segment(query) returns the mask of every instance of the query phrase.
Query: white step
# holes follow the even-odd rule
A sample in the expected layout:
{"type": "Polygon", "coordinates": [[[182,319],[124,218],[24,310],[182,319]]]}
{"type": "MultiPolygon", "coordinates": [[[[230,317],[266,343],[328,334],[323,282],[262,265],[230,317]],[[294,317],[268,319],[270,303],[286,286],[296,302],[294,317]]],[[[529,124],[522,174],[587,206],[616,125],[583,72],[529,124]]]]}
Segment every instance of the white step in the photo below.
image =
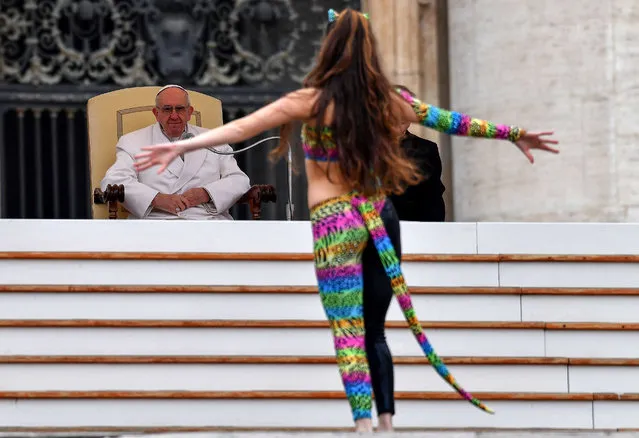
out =
{"type": "MultiPolygon", "coordinates": [[[[117,355],[278,355],[324,356],[334,354],[332,337],[328,328],[102,328],[52,328],[0,327],[0,355],[90,355],[94,354],[117,355]]],[[[431,329],[426,331],[436,349],[442,355],[455,356],[544,356],[544,330],[472,329],[431,329]]],[[[406,327],[386,330],[390,347],[395,355],[414,356],[423,355],[412,333],[406,327]]],[[[624,351],[631,354],[634,348],[639,348],[639,343],[635,343],[636,347],[624,345],[624,351]]]]}
{"type": "MultiPolygon", "coordinates": [[[[296,253],[312,251],[311,227],[309,221],[206,221],[116,220],[13,220],[3,220],[0,229],[0,251],[118,251],[185,252],[261,252],[296,253]],[[179,235],[180,239],[158,239],[157,236],[168,236],[179,235]]],[[[639,254],[639,223],[462,223],[456,222],[432,223],[401,222],[402,250],[407,254],[639,254]]]]}
{"type": "Polygon", "coordinates": [[[612,322],[616,323],[639,322],[639,295],[631,296],[612,295],[594,296],[581,295],[561,296],[523,295],[521,299],[521,321],[550,321],[573,322],[612,322]]]}
{"type": "MultiPolygon", "coordinates": [[[[293,261],[287,260],[259,261],[209,260],[80,260],[0,259],[0,278],[3,284],[102,284],[135,285],[155,284],[160,285],[220,285],[229,286],[244,285],[253,286],[270,285],[315,286],[317,282],[312,261],[293,261]]],[[[464,262],[455,263],[435,262],[405,262],[402,266],[407,280],[411,286],[498,286],[498,263],[464,262]]]]}
{"type": "MultiPolygon", "coordinates": [[[[481,222],[476,224],[477,250],[479,254],[585,254],[614,255],[639,254],[639,223],[527,223],[523,222],[513,223],[497,223],[481,222]]],[[[421,229],[429,229],[428,225],[423,223],[421,229]]]]}
{"type": "Polygon", "coordinates": [[[625,288],[635,287],[639,282],[639,266],[636,262],[630,263],[563,262],[501,262],[499,266],[499,285],[506,287],[512,286],[525,287],[592,287],[625,288]]]}
{"type": "MultiPolygon", "coordinates": [[[[346,399],[277,400],[207,399],[22,399],[17,403],[12,400],[0,400],[0,427],[88,427],[92,426],[111,427],[162,427],[179,426],[212,427],[304,427],[352,427],[352,420],[346,399]]],[[[623,401],[487,401],[497,413],[491,416],[461,400],[437,401],[397,400],[396,405],[397,413],[394,419],[395,427],[443,427],[448,428],[471,427],[498,428],[601,428],[639,427],[639,403],[623,401]]]]}
{"type": "MultiPolygon", "coordinates": [[[[163,288],[163,292],[137,293],[124,293],[110,292],[39,293],[36,285],[33,292],[0,293],[0,319],[174,319],[197,320],[205,319],[254,320],[325,320],[325,315],[317,293],[255,293],[238,291],[203,293],[187,293],[177,290],[172,294],[169,288],[163,288]]],[[[502,294],[429,294],[413,293],[412,298],[418,317],[431,321],[533,321],[592,322],[639,322],[639,294],[631,296],[610,295],[590,296],[571,295],[567,296],[502,294]]],[[[396,300],[392,300],[388,315],[389,320],[402,320],[403,316],[396,300]]]]}
{"type": "MultiPolygon", "coordinates": [[[[79,428],[12,429],[10,433],[7,428],[0,428],[0,438],[66,438],[70,436],[76,436],[100,438],[112,437],[127,438],[139,438],[140,433],[144,433],[146,438],[294,438],[298,437],[311,438],[348,438],[353,436],[352,428],[254,428],[250,429],[242,428],[233,429],[209,427],[135,428],[104,428],[87,427],[79,428]]],[[[389,438],[636,438],[638,433],[626,430],[604,429],[593,430],[569,428],[568,429],[512,428],[491,429],[487,428],[449,428],[445,429],[435,428],[401,428],[391,432],[385,432],[382,436],[389,438]]]]}
{"type": "MultiPolygon", "coordinates": [[[[43,363],[46,357],[24,358],[21,363],[4,363],[0,355],[0,391],[97,391],[101,390],[122,391],[159,391],[163,390],[216,391],[341,391],[342,386],[333,357],[311,358],[295,363],[295,357],[274,358],[270,363],[265,357],[231,359],[211,357],[193,358],[191,363],[177,357],[165,357],[153,364],[153,358],[133,358],[127,363],[124,357],[120,363],[114,363],[119,357],[95,357],[82,361],[74,361],[72,357],[52,358],[43,363]],[[146,363],[134,363],[143,359],[146,363]]],[[[602,361],[587,365],[575,361],[574,366],[561,359],[548,360],[505,357],[492,359],[489,363],[468,363],[465,358],[444,358],[450,370],[468,390],[486,392],[597,393],[639,393],[639,368],[636,360],[624,365],[619,364],[620,360],[610,362],[602,361]]],[[[416,363],[395,363],[395,390],[400,391],[449,391],[449,387],[423,359],[416,363]]]]}
{"type": "MultiPolygon", "coordinates": [[[[94,391],[99,390],[122,391],[151,391],[170,390],[213,391],[341,391],[343,388],[336,363],[324,364],[157,364],[123,365],[101,364],[40,364],[34,365],[0,364],[0,391],[94,391]]],[[[568,392],[567,366],[563,365],[469,365],[451,365],[450,370],[469,391],[500,392],[568,392]]],[[[439,377],[429,364],[417,365],[395,365],[395,390],[400,391],[450,391],[450,386],[439,377]]],[[[606,375],[606,367],[601,367],[590,375],[601,378],[606,375]]],[[[638,371],[633,374],[626,374],[636,378],[638,371]]]]}
{"type": "MultiPolygon", "coordinates": [[[[0,293],[0,319],[180,319],[191,320],[214,319],[239,320],[301,320],[324,321],[326,317],[317,292],[300,294],[278,293],[173,293],[104,293],[100,294],[90,293],[0,293]]],[[[413,295],[413,301],[417,314],[423,319],[443,321],[448,320],[471,321],[521,321],[520,296],[507,296],[413,295]]],[[[404,315],[394,299],[388,314],[389,319],[402,320],[404,315]]],[[[635,301],[639,304],[639,295],[635,301]]]]}
{"type": "MultiPolygon", "coordinates": [[[[138,285],[142,284],[189,285],[274,285],[311,286],[316,284],[314,266],[309,253],[287,255],[277,254],[261,255],[268,260],[251,260],[251,254],[243,255],[250,260],[223,260],[199,260],[196,254],[170,253],[167,259],[144,259],[145,253],[138,254],[141,259],[134,258],[124,259],[110,258],[108,253],[92,253],[88,259],[22,258],[11,258],[12,254],[4,253],[0,259],[0,277],[4,284],[34,284],[103,284],[138,285]]],[[[413,287],[426,286],[582,287],[631,288],[639,284],[639,271],[636,257],[627,262],[572,261],[554,262],[541,255],[538,262],[528,260],[498,261],[495,257],[471,255],[459,256],[457,261],[428,261],[428,256],[422,261],[411,261],[409,256],[402,264],[407,283],[413,287]]]]}
{"type": "MultiPolygon", "coordinates": [[[[84,323],[88,327],[0,327],[0,355],[89,355],[94,354],[117,355],[285,355],[318,356],[332,355],[334,351],[329,328],[264,328],[254,327],[261,322],[250,322],[251,327],[194,327],[176,328],[154,327],[89,327],[100,321],[84,323]]],[[[471,325],[467,328],[426,328],[426,333],[438,353],[443,356],[495,356],[629,358],[639,357],[639,330],[545,330],[541,328],[506,328],[511,325],[535,323],[503,323],[501,328],[483,328],[471,325]]],[[[396,356],[418,356],[423,354],[409,329],[400,326],[386,330],[390,347],[396,356]]],[[[465,323],[454,323],[463,327],[465,323]]]]}
{"type": "MultiPolygon", "coordinates": [[[[0,251],[23,251],[36,252],[59,251],[104,251],[117,252],[136,251],[165,252],[209,252],[312,253],[312,227],[308,221],[221,221],[107,220],[3,220],[0,229],[0,251]],[[180,239],[158,239],[157,236],[180,236],[180,239]]],[[[477,240],[476,223],[420,223],[402,222],[402,251],[407,254],[423,253],[442,254],[469,254],[477,252],[477,240]]]]}
{"type": "MultiPolygon", "coordinates": [[[[467,428],[462,430],[451,429],[445,430],[432,430],[424,429],[419,431],[399,430],[392,432],[386,432],[383,436],[389,438],[510,438],[624,438],[637,437],[638,433],[629,431],[618,432],[614,430],[604,430],[590,431],[574,429],[563,429],[556,431],[551,431],[544,429],[512,429],[496,430],[477,428],[473,429],[467,428]]],[[[297,433],[273,433],[267,430],[251,432],[215,432],[169,433],[163,434],[161,438],[265,438],[294,438],[297,433]]],[[[306,438],[344,438],[351,437],[353,433],[345,432],[317,432],[307,431],[300,435],[306,438]]],[[[121,435],[121,438],[138,438],[131,435],[121,435]]],[[[152,434],[149,438],[154,438],[152,434]]]]}

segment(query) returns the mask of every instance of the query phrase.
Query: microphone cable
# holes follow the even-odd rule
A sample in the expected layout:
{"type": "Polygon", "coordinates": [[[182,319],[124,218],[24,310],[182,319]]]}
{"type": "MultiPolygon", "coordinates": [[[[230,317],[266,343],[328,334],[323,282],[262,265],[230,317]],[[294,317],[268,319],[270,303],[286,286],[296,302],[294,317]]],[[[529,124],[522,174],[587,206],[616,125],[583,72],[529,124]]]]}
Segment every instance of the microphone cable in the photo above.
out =
{"type": "MultiPolygon", "coordinates": [[[[260,144],[266,141],[276,139],[280,139],[280,136],[271,136],[273,137],[268,137],[254,143],[242,149],[236,150],[234,150],[230,152],[223,152],[215,149],[215,147],[207,147],[207,149],[214,153],[221,155],[234,155],[248,150],[259,145],[260,144]]],[[[286,142],[289,146],[290,149],[290,143],[286,142]]]]}
{"type": "MultiPolygon", "coordinates": [[[[271,136],[258,141],[244,148],[238,150],[234,150],[230,152],[225,152],[217,150],[215,147],[206,147],[206,149],[216,154],[221,155],[235,155],[244,152],[253,148],[267,141],[282,138],[279,136],[271,136]]],[[[291,178],[290,173],[287,168],[287,188],[288,210],[289,218],[293,219],[292,189],[292,182],[291,178]]],[[[290,142],[286,141],[290,152],[291,148],[290,142]]],[[[289,166],[292,166],[292,156],[288,163],[289,166]]],[[[190,136],[185,138],[194,138],[193,134],[190,136]]]]}

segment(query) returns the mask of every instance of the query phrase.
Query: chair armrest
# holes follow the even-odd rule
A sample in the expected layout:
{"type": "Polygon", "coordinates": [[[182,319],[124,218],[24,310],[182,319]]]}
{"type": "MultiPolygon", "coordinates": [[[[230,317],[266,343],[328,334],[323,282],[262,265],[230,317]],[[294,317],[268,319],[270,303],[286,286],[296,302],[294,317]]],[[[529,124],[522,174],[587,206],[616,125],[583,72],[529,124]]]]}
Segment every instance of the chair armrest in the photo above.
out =
{"type": "Polygon", "coordinates": [[[119,202],[123,202],[125,198],[124,185],[113,185],[109,184],[104,192],[99,188],[94,188],[93,199],[94,204],[108,204],[109,210],[109,219],[117,219],[118,205],[119,202]]]}
{"type": "MultiPolygon", "coordinates": [[[[235,204],[248,204],[254,221],[261,219],[261,205],[265,202],[276,202],[277,197],[274,186],[270,185],[253,185],[235,204]]],[[[123,185],[112,185],[108,184],[104,192],[99,188],[94,188],[93,199],[94,204],[108,204],[109,208],[109,219],[117,219],[118,203],[124,202],[125,196],[125,190],[123,185]]]]}
{"type": "Polygon", "coordinates": [[[274,186],[270,185],[253,185],[235,204],[242,204],[247,203],[251,212],[253,220],[259,220],[261,217],[261,211],[262,203],[267,202],[276,202],[277,198],[274,186]]]}

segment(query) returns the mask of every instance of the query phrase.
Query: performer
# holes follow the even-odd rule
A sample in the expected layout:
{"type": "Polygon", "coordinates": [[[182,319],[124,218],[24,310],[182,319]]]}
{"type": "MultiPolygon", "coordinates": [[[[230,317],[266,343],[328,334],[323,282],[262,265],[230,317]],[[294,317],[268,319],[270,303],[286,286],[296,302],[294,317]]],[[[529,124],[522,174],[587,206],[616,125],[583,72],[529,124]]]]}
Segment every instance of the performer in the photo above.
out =
{"type": "Polygon", "coordinates": [[[439,358],[424,333],[415,312],[400,266],[400,259],[395,248],[399,246],[398,233],[389,236],[388,229],[398,230],[399,225],[386,196],[391,193],[401,193],[406,186],[420,181],[416,166],[399,149],[400,127],[406,123],[418,123],[448,134],[506,140],[512,142],[532,161],[531,149],[537,149],[557,153],[551,145],[558,142],[548,137],[553,132],[529,133],[518,127],[499,125],[428,105],[392,86],[382,71],[375,40],[366,16],[350,8],[338,13],[329,9],[329,25],[314,67],[304,80],[303,87],[248,115],[188,140],[143,147],[144,152],[136,155],[136,166],[140,171],[157,165],[159,174],[181,153],[201,148],[241,142],[273,128],[282,127],[280,144],[272,153],[273,158],[284,157],[289,147],[287,140],[293,121],[303,121],[302,138],[308,187],[308,199],[313,236],[314,258],[319,294],[333,334],[338,366],[357,431],[372,431],[372,387],[383,403],[378,413],[386,416],[379,429],[389,429],[392,413],[392,359],[385,342],[366,342],[366,334],[372,323],[382,335],[386,311],[376,308],[372,322],[363,304],[368,301],[376,304],[382,301],[368,298],[382,295],[390,288],[395,295],[415,337],[434,368],[461,396],[483,410],[493,412],[461,388],[439,358]],[[381,269],[385,282],[365,283],[363,272],[381,269]],[[370,264],[370,258],[363,259],[364,250],[372,245],[376,248],[378,265],[370,264]]]}

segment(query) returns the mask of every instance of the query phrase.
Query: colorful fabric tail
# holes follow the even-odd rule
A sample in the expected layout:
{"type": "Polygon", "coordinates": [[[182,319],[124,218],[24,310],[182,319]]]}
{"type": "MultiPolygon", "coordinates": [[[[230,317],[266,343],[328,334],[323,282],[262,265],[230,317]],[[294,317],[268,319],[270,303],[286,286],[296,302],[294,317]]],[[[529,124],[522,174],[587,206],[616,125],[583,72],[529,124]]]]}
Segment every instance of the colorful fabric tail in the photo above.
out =
{"type": "Polygon", "coordinates": [[[438,374],[465,399],[480,409],[492,414],[494,411],[489,408],[462,388],[437,354],[425,334],[414,309],[409,291],[401,270],[400,263],[377,209],[371,202],[362,197],[354,197],[353,204],[359,211],[372,238],[386,272],[390,279],[392,288],[411,330],[416,338],[429,361],[438,374]]]}

